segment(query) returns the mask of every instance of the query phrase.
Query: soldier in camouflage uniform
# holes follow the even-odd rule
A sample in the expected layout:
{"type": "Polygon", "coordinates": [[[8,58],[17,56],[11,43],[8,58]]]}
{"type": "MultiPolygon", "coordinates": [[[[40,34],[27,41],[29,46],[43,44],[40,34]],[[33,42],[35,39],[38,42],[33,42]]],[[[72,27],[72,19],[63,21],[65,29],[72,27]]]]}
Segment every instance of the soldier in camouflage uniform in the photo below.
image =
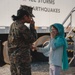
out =
{"type": "MultiPolygon", "coordinates": [[[[33,21],[31,21],[32,26],[31,24],[30,26],[30,30],[34,37],[35,37],[35,41],[38,37],[37,34],[35,27],[35,23],[34,20],[32,18],[33,21]]],[[[33,8],[25,5],[21,5],[20,8],[20,9],[27,10],[28,10],[29,13],[32,13],[33,8]]],[[[32,14],[29,14],[34,17],[36,17],[32,14]]]]}
{"type": "Polygon", "coordinates": [[[17,16],[13,15],[12,17],[14,22],[12,23],[10,27],[10,31],[8,37],[8,48],[9,48],[8,52],[10,61],[10,65],[11,75],[31,75],[31,64],[30,53],[30,49],[32,45],[32,43],[33,43],[35,39],[29,28],[25,25],[23,24],[26,23],[31,23],[32,21],[32,17],[30,13],[28,13],[28,11],[20,9],[17,11],[17,16]]]}

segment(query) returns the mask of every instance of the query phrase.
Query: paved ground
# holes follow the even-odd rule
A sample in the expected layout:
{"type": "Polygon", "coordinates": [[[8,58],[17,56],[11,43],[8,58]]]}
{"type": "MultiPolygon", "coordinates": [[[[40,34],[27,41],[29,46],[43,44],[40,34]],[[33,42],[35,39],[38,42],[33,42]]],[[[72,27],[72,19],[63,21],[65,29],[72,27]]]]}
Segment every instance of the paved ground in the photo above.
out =
{"type": "MultiPolygon", "coordinates": [[[[40,62],[42,63],[32,63],[31,68],[32,66],[32,75],[49,75],[49,68],[48,70],[49,66],[48,63],[44,62],[40,62]]],[[[10,68],[9,70],[10,66],[10,65],[7,64],[1,67],[0,68],[0,75],[11,75],[10,72],[10,68]]],[[[65,71],[61,71],[61,75],[75,75],[75,67],[70,67],[69,70],[65,71]]]]}

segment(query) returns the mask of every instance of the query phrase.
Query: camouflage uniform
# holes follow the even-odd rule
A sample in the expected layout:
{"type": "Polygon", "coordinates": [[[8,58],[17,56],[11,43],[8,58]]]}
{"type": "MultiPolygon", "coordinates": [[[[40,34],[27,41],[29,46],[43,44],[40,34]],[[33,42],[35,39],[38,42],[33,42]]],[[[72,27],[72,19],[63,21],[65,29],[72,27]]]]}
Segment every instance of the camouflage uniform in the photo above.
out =
{"type": "Polygon", "coordinates": [[[31,67],[30,62],[31,64],[30,53],[30,49],[31,45],[35,39],[34,38],[27,26],[26,26],[20,22],[18,21],[14,21],[11,26],[10,29],[10,31],[8,37],[8,46],[9,50],[8,50],[10,62],[11,75],[31,75],[31,67]]]}

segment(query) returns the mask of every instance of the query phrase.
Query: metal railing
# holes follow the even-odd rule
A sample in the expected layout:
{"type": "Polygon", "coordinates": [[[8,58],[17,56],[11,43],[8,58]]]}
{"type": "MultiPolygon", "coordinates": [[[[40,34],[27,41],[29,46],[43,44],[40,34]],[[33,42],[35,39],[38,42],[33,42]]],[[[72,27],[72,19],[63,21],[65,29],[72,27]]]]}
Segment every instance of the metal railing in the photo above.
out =
{"type": "MultiPolygon", "coordinates": [[[[68,37],[68,35],[69,37],[73,30],[72,23],[72,19],[73,21],[72,15],[75,11],[75,7],[74,7],[65,19],[62,24],[65,25],[68,19],[70,19],[70,20],[67,25],[66,29],[68,29],[70,26],[70,29],[66,36],[66,40],[68,37]]],[[[75,46],[74,49],[74,54],[70,61],[69,62],[69,66],[71,64],[74,59],[75,61],[75,46]]],[[[75,45],[75,39],[74,41],[74,47],[75,45]]],[[[75,36],[75,33],[72,35],[75,36]]],[[[73,37],[72,36],[72,38],[73,38],[73,37]]]]}
{"type": "Polygon", "coordinates": [[[72,15],[74,11],[75,13],[75,7],[74,7],[65,19],[62,24],[65,26],[66,22],[70,19],[70,21],[67,25],[66,29],[69,29],[67,28],[71,27],[70,30],[66,36],[66,38],[69,36],[73,29],[72,24],[72,15]]]}
{"type": "Polygon", "coordinates": [[[64,25],[70,16],[70,23],[72,23],[72,14],[75,10],[75,7],[74,7],[65,19],[62,24],[64,25]]]}

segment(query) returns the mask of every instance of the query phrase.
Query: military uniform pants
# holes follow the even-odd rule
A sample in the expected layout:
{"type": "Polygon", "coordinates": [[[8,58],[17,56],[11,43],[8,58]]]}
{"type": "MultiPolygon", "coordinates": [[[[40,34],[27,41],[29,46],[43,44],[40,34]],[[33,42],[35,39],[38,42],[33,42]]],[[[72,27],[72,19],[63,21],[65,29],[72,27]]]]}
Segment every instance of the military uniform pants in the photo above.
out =
{"type": "Polygon", "coordinates": [[[29,54],[25,54],[25,52],[23,55],[23,52],[21,56],[20,53],[13,54],[13,52],[10,56],[10,65],[11,75],[31,75],[31,67],[30,58],[29,54]]]}

